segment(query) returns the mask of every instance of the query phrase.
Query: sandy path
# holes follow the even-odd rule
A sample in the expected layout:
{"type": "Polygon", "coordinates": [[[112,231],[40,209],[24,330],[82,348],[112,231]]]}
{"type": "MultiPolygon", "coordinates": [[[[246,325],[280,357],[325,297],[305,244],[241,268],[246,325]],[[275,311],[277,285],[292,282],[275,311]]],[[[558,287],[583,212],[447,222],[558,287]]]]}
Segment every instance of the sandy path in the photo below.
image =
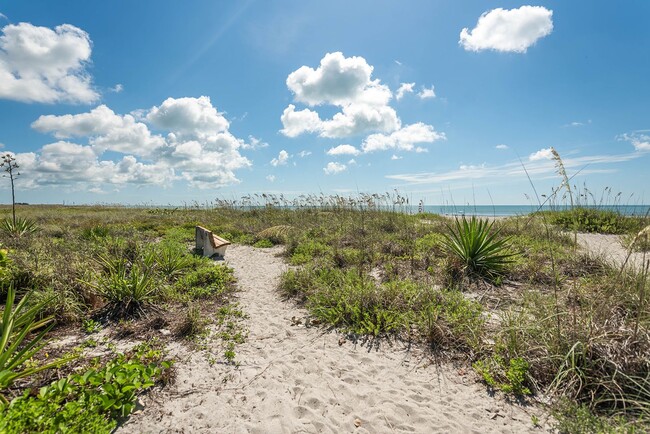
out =
{"type": "Polygon", "coordinates": [[[226,433],[389,433],[394,432],[443,433],[541,432],[533,427],[530,414],[540,411],[510,405],[503,400],[489,397],[484,387],[476,383],[472,374],[465,374],[449,367],[419,366],[419,357],[403,348],[390,348],[385,344],[378,350],[347,343],[339,346],[339,333],[325,333],[322,329],[293,324],[292,318],[304,318],[307,313],[290,301],[283,301],[274,291],[280,274],[286,268],[276,249],[256,249],[244,246],[231,246],[226,255],[228,264],[233,267],[241,289],[240,304],[249,317],[247,321],[250,332],[247,341],[236,348],[239,368],[223,364],[209,365],[201,353],[190,354],[180,345],[171,349],[180,360],[177,364],[177,382],[165,391],[144,398],[144,410],[135,415],[117,432],[158,433],[190,433],[203,432],[226,433]]]}
{"type": "MultiPolygon", "coordinates": [[[[591,255],[602,259],[616,268],[620,268],[625,261],[628,254],[627,250],[623,245],[621,241],[621,237],[617,235],[589,233],[577,233],[577,243],[591,255]]],[[[641,252],[633,252],[628,260],[627,265],[635,268],[639,270],[644,262],[644,254],[641,252]]],[[[650,259],[650,255],[646,254],[646,259],[650,259]]]]}

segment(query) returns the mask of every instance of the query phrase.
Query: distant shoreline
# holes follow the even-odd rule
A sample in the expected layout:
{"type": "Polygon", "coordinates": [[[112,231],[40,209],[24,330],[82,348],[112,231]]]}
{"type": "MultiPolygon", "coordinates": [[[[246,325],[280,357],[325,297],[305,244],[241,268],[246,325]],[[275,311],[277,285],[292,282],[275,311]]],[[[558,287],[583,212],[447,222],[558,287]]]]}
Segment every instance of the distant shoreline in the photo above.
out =
{"type": "MultiPolygon", "coordinates": [[[[404,212],[410,214],[416,214],[421,212],[445,216],[460,216],[497,217],[501,218],[526,215],[540,211],[559,211],[572,209],[570,205],[557,205],[540,207],[528,204],[524,205],[427,205],[421,206],[409,204],[405,205],[379,205],[374,208],[387,211],[404,212]]],[[[195,202],[190,204],[174,205],[140,204],[136,205],[120,204],[33,204],[21,203],[16,205],[23,207],[94,207],[117,208],[181,210],[202,209],[200,210],[220,208],[216,204],[208,202],[201,203],[195,202]]],[[[611,210],[627,216],[641,216],[650,215],[650,205],[577,205],[572,208],[582,207],[590,209],[611,210]]],[[[253,205],[237,203],[231,206],[238,209],[247,210],[265,208],[265,205],[253,205]]],[[[274,206],[281,209],[300,209],[300,206],[288,204],[274,206]]],[[[330,210],[337,207],[327,204],[322,206],[318,205],[304,206],[308,208],[321,208],[330,210]]],[[[0,204],[0,210],[12,208],[10,204],[0,204]]]]}

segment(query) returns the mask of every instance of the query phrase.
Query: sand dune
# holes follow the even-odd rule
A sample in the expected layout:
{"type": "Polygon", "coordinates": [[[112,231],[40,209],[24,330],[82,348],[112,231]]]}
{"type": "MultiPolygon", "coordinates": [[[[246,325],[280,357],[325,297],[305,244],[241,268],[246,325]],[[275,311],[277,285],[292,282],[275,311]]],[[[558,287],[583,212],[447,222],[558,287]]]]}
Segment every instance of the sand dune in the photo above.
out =
{"type": "Polygon", "coordinates": [[[280,274],[286,267],[276,249],[260,249],[233,245],[227,253],[227,262],[234,268],[240,289],[240,304],[249,317],[246,322],[250,332],[246,342],[237,347],[237,359],[242,365],[209,364],[204,354],[190,352],[180,343],[170,349],[178,362],[176,383],[161,392],[143,397],[144,410],[133,415],[118,433],[190,433],[203,432],[226,433],[389,433],[393,432],[446,433],[541,432],[531,423],[531,413],[545,420],[538,408],[508,404],[501,398],[490,397],[470,369],[459,369],[448,365],[434,366],[416,350],[382,344],[379,349],[341,341],[342,334],[324,332],[322,328],[304,326],[306,312],[291,301],[283,301],[275,291],[280,274]]]}

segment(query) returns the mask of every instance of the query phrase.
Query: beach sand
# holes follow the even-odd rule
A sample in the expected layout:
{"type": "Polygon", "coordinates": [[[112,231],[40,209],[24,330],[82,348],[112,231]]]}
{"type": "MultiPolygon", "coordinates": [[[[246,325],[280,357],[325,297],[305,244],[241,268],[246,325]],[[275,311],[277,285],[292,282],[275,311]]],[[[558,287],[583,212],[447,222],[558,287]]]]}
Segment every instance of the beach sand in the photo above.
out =
{"type": "Polygon", "coordinates": [[[143,409],[135,413],[117,432],[122,433],[378,433],[404,432],[427,433],[512,433],[541,432],[531,423],[531,415],[547,420],[539,406],[522,406],[506,402],[502,396],[491,397],[469,367],[458,368],[446,363],[435,364],[419,350],[403,348],[403,344],[382,342],[379,346],[355,344],[339,333],[304,325],[307,312],[292,301],[285,301],[275,292],[279,276],[287,267],[278,255],[281,248],[263,249],[234,245],[227,251],[226,262],[234,268],[240,290],[240,306],[249,317],[245,322],[250,331],[246,342],[236,347],[238,367],[221,363],[211,365],[203,352],[190,352],[183,343],[170,345],[171,356],[177,360],[177,382],[160,391],[142,397],[143,409]]]}
{"type": "Polygon", "coordinates": [[[577,240],[579,245],[592,256],[599,258],[615,268],[619,268],[625,263],[627,267],[633,268],[640,271],[645,258],[650,260],[650,254],[639,252],[632,252],[628,259],[628,249],[622,245],[621,236],[617,235],[590,233],[577,233],[577,240]]]}

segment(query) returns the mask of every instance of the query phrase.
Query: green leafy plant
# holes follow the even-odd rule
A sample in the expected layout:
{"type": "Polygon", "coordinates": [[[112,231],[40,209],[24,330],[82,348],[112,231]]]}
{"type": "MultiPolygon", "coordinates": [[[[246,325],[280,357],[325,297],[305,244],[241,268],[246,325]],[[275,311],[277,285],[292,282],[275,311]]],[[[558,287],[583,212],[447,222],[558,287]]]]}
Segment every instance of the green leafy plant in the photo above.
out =
{"type": "Polygon", "coordinates": [[[90,287],[99,295],[108,301],[108,308],[112,316],[117,317],[123,317],[141,314],[145,308],[151,305],[156,295],[156,285],[151,270],[143,266],[135,265],[128,268],[123,265],[117,265],[105,274],[98,276],[95,282],[84,282],[90,287]]]}
{"type": "Polygon", "coordinates": [[[86,319],[82,321],[82,328],[86,334],[92,334],[98,332],[102,327],[101,323],[92,319],[86,319]]]}
{"type": "Polygon", "coordinates": [[[507,363],[501,356],[496,355],[490,358],[477,361],[472,366],[489,386],[507,393],[511,393],[518,396],[531,395],[531,390],[527,386],[527,377],[530,365],[527,361],[519,357],[510,359],[507,363]]]}
{"type": "Polygon", "coordinates": [[[508,237],[499,238],[499,229],[493,229],[494,222],[474,217],[467,219],[464,215],[462,219],[456,219],[453,226],[449,226],[449,233],[443,238],[443,244],[448,251],[461,261],[465,272],[471,276],[495,280],[504,274],[506,267],[512,260],[514,254],[508,251],[508,237]]]}
{"type": "Polygon", "coordinates": [[[169,242],[161,242],[154,251],[155,253],[155,260],[157,271],[168,278],[168,280],[173,280],[183,273],[193,265],[193,259],[180,244],[169,242]]]}
{"type": "Polygon", "coordinates": [[[7,234],[16,237],[20,237],[24,235],[33,233],[37,231],[38,227],[34,221],[24,218],[19,217],[14,220],[10,219],[6,219],[0,222],[0,229],[7,234]]]}
{"type": "Polygon", "coordinates": [[[4,414],[0,421],[0,432],[26,432],[71,433],[80,432],[109,433],[114,430],[117,420],[128,416],[134,409],[138,393],[155,385],[157,381],[163,380],[171,365],[171,361],[163,360],[163,351],[148,343],[137,346],[129,354],[121,354],[101,367],[89,369],[82,373],[70,375],[41,388],[36,394],[29,391],[0,407],[4,414]]]}
{"type": "Polygon", "coordinates": [[[274,246],[273,242],[271,240],[263,238],[264,239],[260,239],[252,246],[259,248],[270,248],[274,246]]]}
{"type": "Polygon", "coordinates": [[[225,265],[219,264],[214,264],[211,262],[204,262],[204,265],[200,266],[195,270],[188,273],[178,280],[173,286],[178,294],[185,294],[191,299],[205,298],[211,296],[223,294],[231,287],[234,281],[233,270],[225,265]]]}
{"type": "MultiPolygon", "coordinates": [[[[24,296],[14,308],[15,292],[12,284],[9,288],[0,326],[0,391],[5,389],[18,379],[25,378],[42,371],[65,363],[66,359],[31,367],[27,367],[23,365],[45,346],[44,336],[53,326],[51,317],[36,319],[43,306],[44,302],[28,307],[29,293],[24,296]],[[28,339],[29,334],[40,329],[39,333],[28,339]]],[[[0,393],[0,400],[6,401],[4,397],[0,393]]]]}

